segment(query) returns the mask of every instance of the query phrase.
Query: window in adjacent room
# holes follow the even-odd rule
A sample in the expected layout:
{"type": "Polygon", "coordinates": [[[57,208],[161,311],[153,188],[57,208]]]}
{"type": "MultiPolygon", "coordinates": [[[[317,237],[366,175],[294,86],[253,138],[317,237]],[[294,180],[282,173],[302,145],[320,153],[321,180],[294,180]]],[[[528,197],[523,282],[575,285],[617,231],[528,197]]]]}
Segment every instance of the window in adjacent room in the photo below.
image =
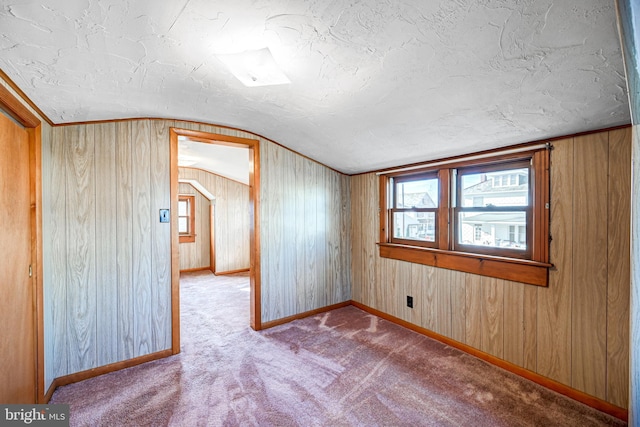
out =
{"type": "Polygon", "coordinates": [[[178,200],[178,221],[179,243],[195,242],[195,197],[191,195],[179,195],[178,200]]]}

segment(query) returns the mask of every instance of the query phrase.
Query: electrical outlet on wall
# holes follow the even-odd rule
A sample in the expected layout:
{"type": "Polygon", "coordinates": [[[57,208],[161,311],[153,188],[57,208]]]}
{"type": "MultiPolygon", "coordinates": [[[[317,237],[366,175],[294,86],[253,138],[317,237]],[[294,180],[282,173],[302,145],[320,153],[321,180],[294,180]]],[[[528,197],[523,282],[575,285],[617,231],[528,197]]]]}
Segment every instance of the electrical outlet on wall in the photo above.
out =
{"type": "Polygon", "coordinates": [[[407,298],[407,307],[412,308],[413,308],[413,298],[414,297],[410,296],[405,297],[407,298]]]}

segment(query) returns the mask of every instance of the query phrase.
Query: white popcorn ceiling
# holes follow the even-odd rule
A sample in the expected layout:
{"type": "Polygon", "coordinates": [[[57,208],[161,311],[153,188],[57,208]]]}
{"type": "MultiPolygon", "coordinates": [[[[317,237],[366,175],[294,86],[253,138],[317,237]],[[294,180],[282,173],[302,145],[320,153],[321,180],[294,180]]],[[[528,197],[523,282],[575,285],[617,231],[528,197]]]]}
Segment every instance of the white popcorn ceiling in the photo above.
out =
{"type": "Polygon", "coordinates": [[[186,119],[235,127],[260,134],[340,171],[354,173],[630,123],[630,114],[613,0],[274,0],[61,0],[33,1],[3,0],[0,9],[0,68],[56,123],[140,117],[156,117],[186,119]],[[266,87],[243,87],[214,55],[267,47],[292,84],[266,87]]]}

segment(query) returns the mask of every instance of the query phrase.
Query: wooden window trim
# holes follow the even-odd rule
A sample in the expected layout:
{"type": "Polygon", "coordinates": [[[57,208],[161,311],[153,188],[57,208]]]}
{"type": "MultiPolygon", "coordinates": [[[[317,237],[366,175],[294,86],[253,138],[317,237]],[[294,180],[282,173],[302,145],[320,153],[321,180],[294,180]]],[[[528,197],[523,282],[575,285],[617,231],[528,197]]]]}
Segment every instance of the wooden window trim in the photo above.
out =
{"type": "Polygon", "coordinates": [[[195,232],[195,196],[191,195],[179,195],[178,202],[186,200],[189,205],[189,234],[179,233],[179,243],[191,243],[195,242],[196,235],[195,232]]]}
{"type": "Polygon", "coordinates": [[[549,253],[549,150],[545,148],[502,156],[498,154],[494,157],[471,161],[461,161],[449,164],[438,169],[430,168],[385,174],[379,175],[380,213],[380,232],[379,253],[381,257],[444,268],[540,286],[548,285],[549,253]],[[470,246],[456,244],[457,234],[453,215],[458,215],[450,192],[453,169],[474,167],[485,168],[499,168],[506,163],[511,163],[523,159],[531,159],[529,206],[521,210],[527,212],[527,240],[530,244],[525,254],[501,250],[483,249],[482,253],[466,251],[470,246]],[[391,240],[392,224],[390,178],[424,173],[437,173],[440,180],[439,209],[437,217],[436,247],[428,247],[410,242],[395,242],[391,240]]]}

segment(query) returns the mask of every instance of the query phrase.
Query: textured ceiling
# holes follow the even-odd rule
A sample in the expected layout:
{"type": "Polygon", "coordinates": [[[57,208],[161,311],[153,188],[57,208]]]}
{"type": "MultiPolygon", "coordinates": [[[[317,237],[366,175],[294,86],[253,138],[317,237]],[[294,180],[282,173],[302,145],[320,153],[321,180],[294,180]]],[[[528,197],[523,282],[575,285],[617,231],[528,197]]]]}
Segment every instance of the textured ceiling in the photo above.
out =
{"type": "Polygon", "coordinates": [[[80,0],[18,1],[2,0],[0,15],[0,68],[56,123],[137,117],[162,117],[195,120],[241,128],[262,135],[343,172],[353,173],[629,123],[629,109],[613,0],[359,0],[268,1],[264,0],[80,0]],[[231,75],[215,55],[267,47],[292,84],[263,87],[245,87],[231,75]]]}

